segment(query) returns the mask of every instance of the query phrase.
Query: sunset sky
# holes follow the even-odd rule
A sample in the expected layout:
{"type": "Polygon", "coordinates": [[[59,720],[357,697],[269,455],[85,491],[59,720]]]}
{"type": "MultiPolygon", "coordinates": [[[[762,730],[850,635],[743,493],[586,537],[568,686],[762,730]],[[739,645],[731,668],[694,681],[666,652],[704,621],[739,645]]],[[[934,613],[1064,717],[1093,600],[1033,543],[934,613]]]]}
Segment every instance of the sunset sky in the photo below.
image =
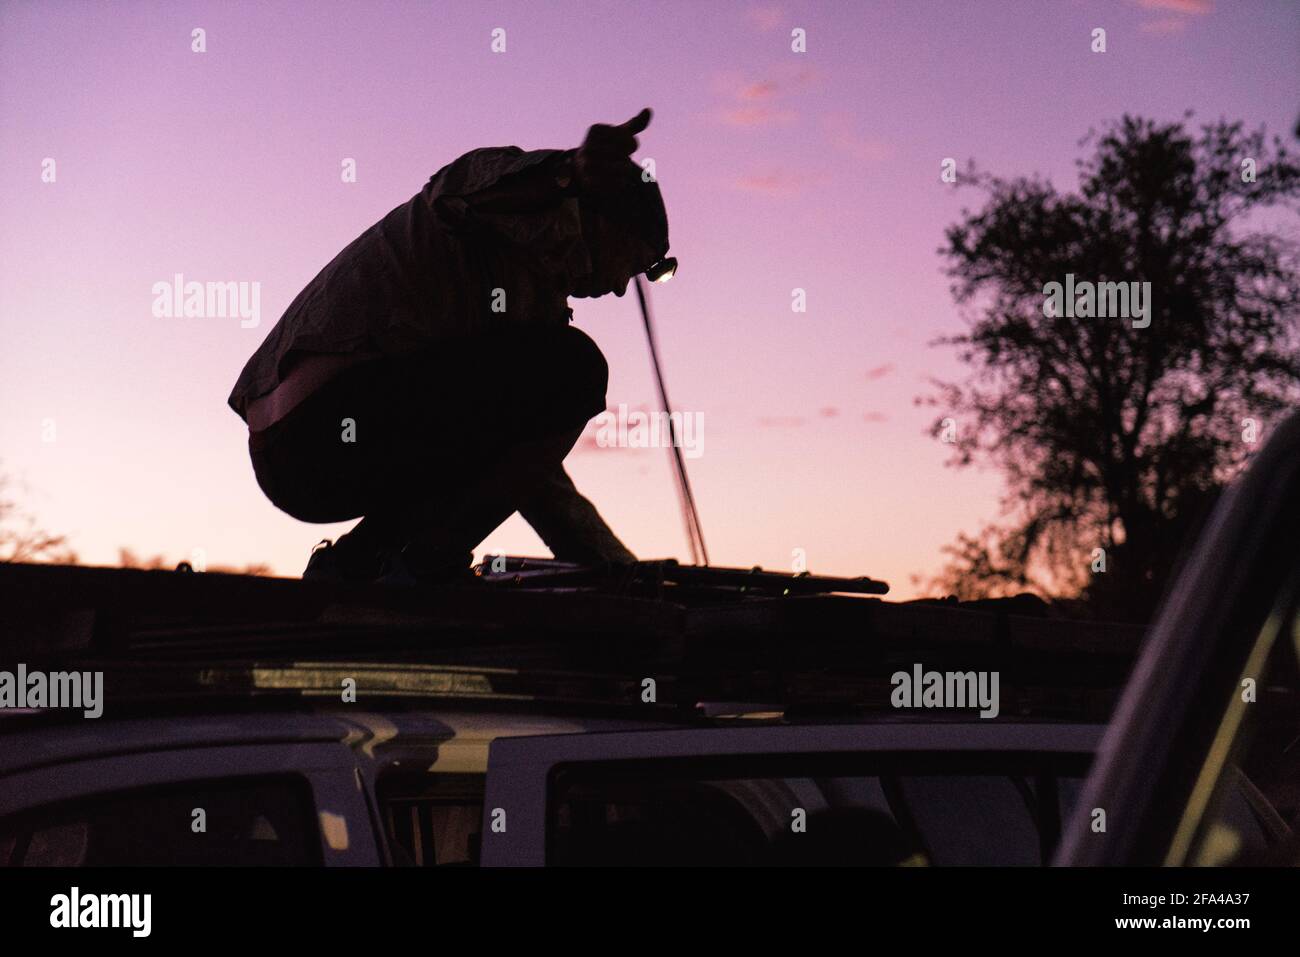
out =
{"type": "MultiPolygon", "coordinates": [[[[703,414],[703,455],[688,462],[713,563],[789,569],[794,548],[805,550],[810,571],[886,578],[903,599],[916,593],[910,576],[938,571],[943,544],[999,515],[998,474],[944,467],[946,447],[928,436],[927,380],[962,375],[952,351],[928,344],[962,328],[938,251],[945,227],[980,197],[939,181],[945,156],[1007,175],[1038,172],[1067,188],[1087,129],[1131,111],[1170,121],[1191,107],[1202,121],[1224,116],[1290,136],[1300,104],[1300,5],[1292,0],[942,0],[792,3],[430,2],[48,2],[0,2],[0,467],[24,484],[19,500],[48,530],[66,534],[86,564],[113,564],[119,547],[179,562],[201,548],[210,564],[269,563],[278,574],[299,575],[313,543],[349,527],[303,525],[275,509],[255,485],[243,425],[224,403],[242,366],[301,288],[350,240],[417,191],[437,168],[476,146],[576,147],[591,122],[621,122],[646,105],[656,111],[637,158],[653,158],[669,213],[677,279],[652,291],[670,393],[677,408],[703,414]],[[152,286],[179,273],[188,280],[260,282],[261,325],[242,329],[238,318],[155,319],[152,286]],[[1090,52],[1093,28],[1107,29],[1107,52],[1090,52]],[[340,163],[355,157],[359,181],[341,182],[340,163]],[[791,52],[793,28],[807,30],[807,53],[791,52]],[[207,52],[190,52],[193,28],[206,30],[207,52]],[[791,311],[793,288],[806,289],[807,313],[791,311]],[[490,50],[495,27],[506,29],[506,53],[490,50]],[[57,181],[41,182],[44,159],[56,160],[57,181]]],[[[688,557],[666,450],[604,450],[586,443],[567,460],[572,476],[640,557],[688,557]]],[[[576,323],[598,342],[610,361],[609,405],[655,408],[655,392],[634,295],[573,301],[576,323]]],[[[517,516],[487,539],[492,550],[545,555],[538,538],[517,516]]]]}

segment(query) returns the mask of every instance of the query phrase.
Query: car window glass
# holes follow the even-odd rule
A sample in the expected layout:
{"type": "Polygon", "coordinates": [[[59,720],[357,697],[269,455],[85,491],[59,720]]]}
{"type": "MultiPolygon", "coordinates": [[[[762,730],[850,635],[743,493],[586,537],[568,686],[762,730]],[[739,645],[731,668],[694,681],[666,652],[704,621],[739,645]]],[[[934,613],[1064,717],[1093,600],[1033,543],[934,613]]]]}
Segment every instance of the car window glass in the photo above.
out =
{"type": "Polygon", "coordinates": [[[38,808],[0,821],[0,864],[15,866],[85,866],[320,865],[322,854],[309,785],[299,777],[281,777],[272,779],[225,779],[99,795],[93,798],[38,808]]]}
{"type": "Polygon", "coordinates": [[[1244,714],[1231,742],[1229,760],[1215,782],[1205,818],[1199,826],[1189,860],[1201,866],[1300,863],[1295,834],[1300,822],[1300,667],[1297,663],[1297,637],[1300,633],[1300,621],[1294,613],[1271,649],[1261,674],[1250,676],[1235,693],[1246,699],[1244,714]]]}
{"type": "Polygon", "coordinates": [[[980,864],[1035,865],[1039,863],[1039,835],[1029,806],[1011,778],[978,776],[920,776],[900,779],[900,785],[935,863],[946,865],[973,865],[980,864]]]}
{"type": "Polygon", "coordinates": [[[477,866],[480,859],[484,780],[482,775],[458,774],[410,774],[390,772],[379,776],[376,790],[392,863],[396,866],[419,867],[450,866],[477,866]]]}
{"type": "MultiPolygon", "coordinates": [[[[837,774],[803,777],[772,775],[722,778],[671,771],[659,774],[595,766],[560,773],[552,788],[548,859],[552,863],[578,865],[660,864],[685,865],[868,865],[886,866],[990,864],[1035,865],[1042,863],[1037,792],[1021,778],[997,774],[837,774]]],[[[1057,771],[1038,779],[1053,782],[1043,789],[1044,799],[1058,800],[1057,771]]],[[[1082,766],[1069,775],[1077,780],[1082,766]]]]}

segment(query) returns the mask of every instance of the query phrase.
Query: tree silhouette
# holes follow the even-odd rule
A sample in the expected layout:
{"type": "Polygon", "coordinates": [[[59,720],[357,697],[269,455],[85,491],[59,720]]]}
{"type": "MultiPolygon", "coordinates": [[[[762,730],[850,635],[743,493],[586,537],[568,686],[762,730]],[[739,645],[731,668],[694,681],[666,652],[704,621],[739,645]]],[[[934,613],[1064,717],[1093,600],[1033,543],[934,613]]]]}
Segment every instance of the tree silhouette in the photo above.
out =
{"type": "Polygon", "coordinates": [[[20,510],[18,504],[11,498],[15,481],[11,476],[0,473],[0,562],[45,562],[63,564],[74,564],[77,560],[77,554],[70,549],[65,536],[52,534],[39,528],[34,517],[20,510]]]}
{"type": "Polygon", "coordinates": [[[1300,192],[1300,170],[1279,140],[1223,120],[1189,133],[1183,121],[1168,124],[1127,116],[1082,141],[1093,153],[1079,162],[1079,190],[1064,194],[1039,177],[1003,179],[971,169],[964,178],[986,194],[985,206],[946,230],[949,275],[968,327],[964,334],[944,339],[973,370],[964,383],[936,382],[937,394],[919,400],[940,410],[931,432],[953,441],[957,467],[982,462],[999,466],[1007,481],[1002,520],[949,546],[950,563],[932,585],[968,598],[1030,590],[1087,598],[1097,613],[1141,620],[1151,611],[1187,532],[1276,421],[1300,399],[1297,309],[1300,297],[1295,238],[1262,230],[1261,211],[1275,205],[1293,211],[1300,192]],[[1151,282],[1150,326],[1138,329],[1126,318],[1075,318],[1045,306],[1045,284],[1064,281],[1067,273],[1090,282],[1151,282]]]}
{"type": "MultiPolygon", "coordinates": [[[[16,481],[10,476],[0,472],[0,562],[25,563],[77,564],[79,555],[68,546],[66,536],[52,534],[39,528],[34,517],[20,509],[12,497],[16,481]]],[[[152,570],[175,569],[178,564],[158,555],[143,560],[128,548],[119,548],[118,567],[152,570]]],[[[206,568],[209,573],[216,573],[266,576],[271,574],[271,567],[264,563],[251,563],[242,566],[212,565],[206,568]]]]}

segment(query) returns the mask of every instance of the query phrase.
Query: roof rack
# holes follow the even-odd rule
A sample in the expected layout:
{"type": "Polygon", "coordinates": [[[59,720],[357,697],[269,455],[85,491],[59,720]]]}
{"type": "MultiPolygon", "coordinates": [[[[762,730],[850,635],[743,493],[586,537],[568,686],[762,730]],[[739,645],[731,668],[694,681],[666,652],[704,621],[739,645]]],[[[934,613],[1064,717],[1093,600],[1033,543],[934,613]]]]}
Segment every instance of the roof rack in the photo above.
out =
{"type": "Polygon", "coordinates": [[[1037,606],[1013,602],[972,610],[951,602],[881,602],[882,582],[649,562],[622,569],[592,568],[538,559],[498,558],[465,584],[407,589],[214,574],[0,563],[0,669],[15,664],[103,669],[116,699],[161,700],[187,696],[320,698],[341,666],[363,676],[367,693],[396,698],[636,707],[647,676],[659,684],[659,700],[688,711],[701,701],[773,702],[804,714],[889,709],[890,675],[920,663],[928,670],[999,670],[1004,714],[1105,715],[1128,672],[1141,637],[1141,628],[1027,616],[1037,606]]]}
{"type": "Polygon", "coordinates": [[[888,583],[863,576],[851,578],[815,575],[807,572],[795,573],[772,572],[757,566],[748,569],[713,566],[684,566],[672,559],[640,562],[623,567],[596,567],[548,559],[500,556],[487,559],[476,568],[478,575],[488,582],[511,584],[522,588],[586,585],[599,585],[629,588],[636,584],[656,589],[661,598],[673,589],[710,589],[715,599],[727,591],[742,595],[777,595],[844,594],[883,595],[889,592],[888,583]]]}

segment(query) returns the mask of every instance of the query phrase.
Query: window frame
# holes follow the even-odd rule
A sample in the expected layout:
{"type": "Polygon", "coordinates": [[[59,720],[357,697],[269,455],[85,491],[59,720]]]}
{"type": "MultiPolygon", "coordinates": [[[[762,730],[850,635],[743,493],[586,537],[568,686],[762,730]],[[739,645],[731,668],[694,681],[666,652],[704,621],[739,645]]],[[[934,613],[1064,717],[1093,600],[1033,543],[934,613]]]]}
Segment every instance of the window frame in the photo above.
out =
{"type": "Polygon", "coordinates": [[[728,762],[776,761],[792,767],[797,762],[844,766],[846,760],[877,761],[891,755],[906,755],[911,761],[948,752],[967,756],[972,766],[994,763],[1016,754],[1046,757],[1076,754],[1091,758],[1102,733],[1100,726],[1056,723],[983,723],[890,722],[837,725],[773,725],[756,727],[700,728],[558,735],[499,739],[490,746],[482,835],[481,866],[542,866],[547,863],[554,776],[558,769],[573,765],[702,760],[720,767],[728,762]],[[495,810],[505,811],[506,829],[493,831],[492,821],[495,810]]]}
{"type": "MultiPolygon", "coordinates": [[[[283,787],[292,793],[287,797],[298,806],[294,809],[305,834],[312,859],[290,866],[319,866],[323,864],[320,838],[319,819],[310,783],[300,774],[282,771],[274,774],[243,775],[232,777],[208,777],[184,781],[147,784],[120,790],[102,791],[68,800],[43,804],[0,818],[0,833],[12,828],[29,839],[68,818],[75,820],[102,801],[128,802],[174,795],[183,795],[192,789],[246,791],[256,787],[283,787]]],[[[25,867],[22,862],[0,860],[0,866],[25,867]]],[[[223,862],[214,865],[200,864],[192,866],[228,866],[234,862],[223,862]]],[[[106,866],[125,866],[110,861],[106,866]]]]}
{"type": "Polygon", "coordinates": [[[358,768],[349,750],[341,744],[297,743],[196,747],[82,758],[0,776],[0,820],[38,812],[40,808],[74,804],[108,795],[222,779],[263,778],[290,774],[307,782],[316,816],[311,824],[318,838],[324,866],[373,866],[381,863],[370,812],[359,784],[358,768]]]}
{"type": "Polygon", "coordinates": [[[375,808],[388,866],[403,867],[478,866],[472,860],[468,865],[450,864],[428,864],[416,859],[410,861],[400,860],[396,852],[405,850],[394,834],[396,823],[392,815],[392,804],[401,803],[470,807],[483,807],[486,790],[486,774],[467,771],[408,770],[391,764],[375,773],[373,781],[375,808]]]}
{"type": "Polygon", "coordinates": [[[1279,424],[1272,438],[1246,472],[1226,490],[1184,569],[1166,595],[1103,739],[1076,810],[1067,823],[1056,863],[1065,866],[1150,866],[1172,863],[1185,843],[1179,829],[1204,765],[1211,752],[1237,681],[1247,667],[1268,617],[1285,595],[1294,570],[1276,559],[1279,555],[1295,556],[1294,528],[1300,527],[1300,413],[1279,424]],[[1093,830],[1095,809],[1106,811],[1106,830],[1093,830]]]}
{"type": "Polygon", "coordinates": [[[576,762],[557,764],[548,777],[547,804],[546,863],[554,864],[559,811],[569,788],[596,783],[624,786],[645,781],[676,781],[698,783],[752,780],[768,781],[819,780],[842,778],[878,779],[892,817],[927,858],[940,866],[948,862],[934,859],[927,829],[918,824],[918,805],[906,793],[908,780],[922,777],[981,778],[1004,781],[1016,793],[1017,806],[1027,814],[1042,867],[1049,863],[1059,832],[1059,794],[1056,787],[1035,792],[1028,785],[1032,780],[1039,789],[1045,779],[1055,784],[1068,771],[1082,781],[1093,756],[1073,751],[1007,750],[990,753],[962,750],[924,752],[887,750],[817,753],[803,752],[576,762]],[[1055,802],[1046,819],[1042,813],[1045,801],[1055,802]]]}

